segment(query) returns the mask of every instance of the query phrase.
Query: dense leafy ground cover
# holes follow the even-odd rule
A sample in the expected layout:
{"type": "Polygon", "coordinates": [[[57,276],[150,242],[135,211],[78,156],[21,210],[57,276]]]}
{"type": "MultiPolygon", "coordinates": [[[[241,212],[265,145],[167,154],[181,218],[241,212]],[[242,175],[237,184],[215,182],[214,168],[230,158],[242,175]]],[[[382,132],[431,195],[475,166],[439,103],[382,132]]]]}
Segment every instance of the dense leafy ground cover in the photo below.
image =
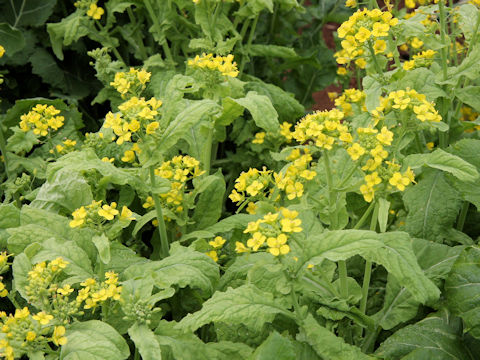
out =
{"type": "Polygon", "coordinates": [[[348,1],[246,0],[81,0],[74,3],[52,0],[12,0],[0,9],[0,67],[2,74],[0,129],[1,171],[0,240],[0,355],[7,359],[325,359],[480,359],[480,251],[478,247],[480,194],[480,147],[478,113],[480,109],[480,13],[476,3],[460,5],[411,0],[404,4],[348,1]],[[342,91],[328,94],[335,108],[311,113],[312,93],[335,83],[342,91]],[[327,48],[322,33],[326,23],[339,23],[335,53],[327,48]]]}

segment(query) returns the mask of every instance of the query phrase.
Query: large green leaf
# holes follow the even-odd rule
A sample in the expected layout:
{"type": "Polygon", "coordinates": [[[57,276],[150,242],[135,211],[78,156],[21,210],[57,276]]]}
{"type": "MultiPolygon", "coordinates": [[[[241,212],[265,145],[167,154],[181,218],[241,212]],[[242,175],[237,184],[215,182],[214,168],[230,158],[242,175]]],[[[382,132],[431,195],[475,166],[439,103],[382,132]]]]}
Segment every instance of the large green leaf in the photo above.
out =
{"type": "Polygon", "coordinates": [[[476,246],[467,248],[462,252],[453,266],[450,274],[445,283],[445,288],[448,305],[452,312],[462,318],[465,324],[465,330],[477,338],[480,338],[480,248],[476,246]]]}
{"type": "Polygon", "coordinates": [[[295,353],[295,349],[290,339],[281,335],[276,332],[272,332],[269,336],[255,351],[249,359],[250,360],[296,360],[297,358],[295,353]]]}
{"type": "Polygon", "coordinates": [[[244,285],[234,289],[230,288],[225,292],[215,292],[213,296],[204,303],[202,309],[192,314],[187,315],[177,326],[180,329],[187,331],[194,331],[204,325],[214,322],[225,322],[229,324],[243,324],[255,330],[261,330],[264,324],[272,321],[278,313],[290,317],[294,316],[274,299],[272,294],[264,292],[253,285],[244,285]]]}
{"type": "Polygon", "coordinates": [[[63,211],[70,213],[84,205],[91,204],[93,197],[90,186],[86,180],[79,174],[66,169],[61,169],[61,170],[53,174],[39,189],[34,201],[32,201],[31,206],[56,212],[63,211]]]}
{"type": "Polygon", "coordinates": [[[66,344],[61,347],[60,360],[81,360],[85,359],[94,360],[123,360],[128,358],[130,354],[129,348],[126,342],[120,334],[112,327],[104,322],[96,320],[90,320],[85,322],[77,322],[71,325],[67,329],[66,336],[68,340],[66,344]]]}
{"type": "Polygon", "coordinates": [[[7,150],[18,154],[23,153],[28,153],[33,147],[35,145],[39,143],[37,136],[31,131],[24,132],[19,127],[15,127],[12,129],[13,133],[7,140],[7,150]]]}
{"type": "Polygon", "coordinates": [[[18,51],[22,50],[25,45],[25,40],[22,32],[14,28],[10,25],[6,23],[0,23],[0,45],[4,47],[6,55],[10,57],[14,55],[18,51]]]}
{"type": "Polygon", "coordinates": [[[4,3],[0,15],[0,21],[9,21],[14,27],[25,26],[39,26],[44,24],[51,14],[58,0],[12,0],[4,3]]]}
{"type": "Polygon", "coordinates": [[[430,170],[432,171],[425,172],[417,184],[406,189],[403,195],[403,199],[408,213],[406,220],[406,229],[412,236],[441,242],[446,236],[448,229],[450,229],[455,221],[461,205],[461,201],[460,194],[446,181],[445,176],[441,171],[430,170]]]}
{"type": "Polygon", "coordinates": [[[448,70],[447,79],[443,81],[443,76],[441,72],[437,73],[436,78],[438,84],[456,85],[458,81],[465,77],[471,80],[477,79],[480,75],[480,68],[477,66],[480,61],[480,47],[477,43],[476,46],[474,45],[473,49],[460,65],[456,66],[449,67],[448,70]]]}
{"type": "Polygon", "coordinates": [[[432,314],[432,315],[421,321],[415,324],[404,327],[396,332],[383,342],[375,354],[385,359],[392,360],[402,359],[415,360],[435,359],[436,360],[472,360],[476,359],[475,355],[470,353],[466,344],[462,341],[461,322],[444,311],[432,314]]]}
{"type": "Polygon", "coordinates": [[[475,5],[471,4],[463,4],[458,7],[459,20],[458,22],[459,26],[462,31],[466,39],[469,43],[472,36],[475,32],[475,25],[477,20],[478,14],[478,9],[475,5]]]}
{"type": "Polygon", "coordinates": [[[225,189],[225,181],[223,175],[219,173],[210,176],[212,179],[200,194],[196,203],[192,219],[195,223],[195,229],[198,230],[203,229],[216,223],[221,216],[224,197],[225,189]]]}
{"type": "Polygon", "coordinates": [[[129,328],[128,333],[130,337],[134,343],[140,354],[143,360],[160,360],[162,359],[160,347],[155,337],[154,333],[150,330],[146,324],[140,324],[136,323],[129,328]]]}
{"type": "Polygon", "coordinates": [[[425,154],[415,154],[408,156],[404,161],[404,163],[414,169],[426,166],[444,171],[450,173],[457,178],[462,181],[472,182],[478,179],[479,175],[476,167],[459,157],[449,153],[441,149],[437,149],[431,153],[425,154]]]}
{"type": "Polygon", "coordinates": [[[133,265],[125,270],[125,277],[130,278],[143,277],[150,274],[153,276],[157,286],[163,288],[167,288],[176,285],[182,288],[188,286],[202,291],[205,297],[210,296],[214,291],[219,278],[219,272],[218,265],[214,262],[206,255],[184,247],[179,246],[172,247],[170,256],[160,261],[154,261],[142,264],[133,265]]]}
{"type": "Polygon", "coordinates": [[[304,272],[307,264],[319,264],[324,258],[333,261],[345,260],[355,255],[359,255],[368,260],[384,266],[388,272],[394,276],[400,283],[408,289],[416,300],[423,303],[437,300],[441,292],[423,273],[413,252],[411,240],[408,234],[403,232],[392,232],[379,234],[371,231],[353,230],[340,230],[327,232],[307,239],[304,245],[304,257],[298,261],[299,270],[304,272]]]}
{"type": "Polygon", "coordinates": [[[278,115],[270,100],[267,96],[257,94],[255,91],[249,91],[244,98],[231,99],[248,110],[251,114],[254,121],[257,126],[269,132],[275,133],[279,131],[278,115]]]}
{"type": "MultiPolygon", "coordinates": [[[[420,303],[413,298],[406,288],[402,287],[393,276],[388,276],[386,291],[383,308],[373,316],[376,323],[384,329],[388,330],[393,328],[398,325],[411,319],[417,314],[420,303]]],[[[413,239],[413,249],[421,268],[427,277],[438,285],[446,278],[463,247],[462,246],[452,247],[421,239],[413,239]]]]}
{"type": "Polygon", "coordinates": [[[306,342],[311,345],[322,359],[329,360],[350,360],[354,359],[363,360],[374,359],[374,358],[365,354],[357,347],[346,343],[342,338],[338,337],[333,333],[321,325],[320,326],[310,313],[303,321],[300,334],[297,336],[297,340],[306,342]]]}

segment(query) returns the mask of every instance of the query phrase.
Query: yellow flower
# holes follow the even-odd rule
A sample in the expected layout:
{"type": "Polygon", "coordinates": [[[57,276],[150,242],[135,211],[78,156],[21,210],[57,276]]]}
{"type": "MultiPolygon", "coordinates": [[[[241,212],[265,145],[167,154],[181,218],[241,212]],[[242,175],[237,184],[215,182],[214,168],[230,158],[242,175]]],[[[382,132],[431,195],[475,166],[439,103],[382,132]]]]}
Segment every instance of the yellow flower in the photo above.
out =
{"type": "Polygon", "coordinates": [[[257,209],[257,205],[253,202],[249,202],[246,209],[247,213],[251,214],[255,214],[257,209]]]}
{"type": "Polygon", "coordinates": [[[392,142],[393,138],[393,132],[389,131],[384,125],[381,130],[379,134],[376,135],[376,139],[381,143],[385,145],[390,146],[392,142]]]}
{"type": "Polygon", "coordinates": [[[0,284],[0,297],[6,297],[8,295],[8,291],[5,287],[5,283],[4,285],[1,281],[0,284]]]}
{"type": "Polygon", "coordinates": [[[159,127],[159,123],[156,121],[153,122],[147,125],[146,129],[146,133],[149,134],[153,134],[159,127]]]}
{"type": "Polygon", "coordinates": [[[366,28],[362,26],[363,27],[360,27],[355,35],[355,39],[362,43],[367,41],[371,35],[371,31],[366,28]]]}
{"type": "Polygon", "coordinates": [[[264,132],[259,132],[255,134],[255,138],[252,141],[253,144],[261,144],[265,141],[264,140],[266,133],[264,132]]]}
{"type": "Polygon", "coordinates": [[[354,8],[358,5],[357,4],[356,0],[347,0],[345,4],[346,7],[354,8]]]}
{"type": "Polygon", "coordinates": [[[73,228],[83,225],[81,224],[84,224],[87,213],[87,212],[83,205],[82,207],[81,207],[73,212],[72,214],[73,218],[74,219],[70,221],[69,225],[72,229],[73,228]]]}
{"type": "Polygon", "coordinates": [[[365,201],[370,202],[373,200],[374,196],[374,189],[365,184],[364,184],[360,186],[360,191],[362,194],[365,200],[365,201]]]}
{"type": "Polygon", "coordinates": [[[0,58],[3,57],[4,53],[5,55],[5,51],[4,47],[0,45],[0,58]]]}
{"type": "Polygon", "coordinates": [[[360,58],[355,60],[355,65],[356,65],[361,69],[365,69],[365,68],[367,64],[366,60],[364,59],[366,58],[360,58]]]}
{"type": "Polygon", "coordinates": [[[249,249],[242,243],[237,241],[235,244],[236,244],[235,252],[239,253],[249,252],[249,249]]]}
{"type": "Polygon", "coordinates": [[[407,71],[410,70],[414,69],[415,67],[415,60],[408,60],[410,61],[405,61],[403,64],[403,69],[407,71]]]}
{"type": "Polygon", "coordinates": [[[416,37],[414,37],[411,42],[412,47],[417,49],[423,46],[423,41],[422,41],[416,37]]]}
{"type": "Polygon", "coordinates": [[[66,285],[62,288],[57,289],[57,293],[63,295],[63,296],[67,296],[75,290],[69,285],[66,285]]]}
{"type": "Polygon", "coordinates": [[[339,67],[337,70],[337,74],[342,76],[347,74],[347,72],[346,68],[342,67],[339,67]]]}
{"type": "Polygon", "coordinates": [[[374,49],[374,53],[377,54],[382,53],[384,52],[386,48],[386,44],[385,40],[376,40],[373,47],[374,49]]]}
{"type": "Polygon", "coordinates": [[[402,175],[400,172],[395,172],[391,178],[390,177],[389,183],[393,186],[395,186],[398,190],[403,191],[404,191],[406,186],[408,186],[411,182],[410,178],[402,175]]]}
{"type": "Polygon", "coordinates": [[[135,220],[135,217],[133,217],[133,212],[125,206],[123,206],[122,209],[120,216],[120,219],[125,220],[135,220]]]}
{"type": "Polygon", "coordinates": [[[216,236],[213,241],[209,241],[209,245],[216,249],[224,247],[223,246],[223,245],[226,241],[226,239],[225,239],[220,236],[216,236]]]}
{"type": "Polygon", "coordinates": [[[267,242],[268,248],[269,246],[268,252],[275,256],[284,255],[290,252],[290,247],[286,244],[287,240],[287,236],[284,233],[280,234],[275,238],[272,237],[268,238],[267,242]]]}
{"type": "Polygon", "coordinates": [[[365,150],[362,146],[357,143],[354,143],[352,146],[347,149],[348,154],[349,154],[352,159],[352,160],[357,161],[364,153],[365,155],[365,150]]]}
{"type": "Polygon", "coordinates": [[[240,202],[244,200],[244,196],[236,191],[237,190],[232,190],[231,195],[230,193],[229,197],[232,202],[240,202]]]}
{"type": "Polygon", "coordinates": [[[34,341],[36,337],[36,333],[33,331],[28,331],[25,338],[26,340],[26,341],[30,342],[34,341]]]}
{"type": "Polygon", "coordinates": [[[115,159],[113,158],[103,157],[101,160],[101,161],[106,162],[113,163],[115,159]]]}
{"type": "Polygon", "coordinates": [[[265,236],[259,232],[255,232],[252,237],[247,242],[247,246],[253,249],[253,251],[258,251],[259,248],[265,243],[266,237],[267,236],[265,236]]]}
{"type": "Polygon", "coordinates": [[[373,24],[373,28],[372,35],[376,37],[381,37],[388,36],[388,32],[390,27],[389,25],[390,24],[377,22],[373,24]]]}
{"type": "Polygon", "coordinates": [[[218,261],[218,257],[217,252],[213,250],[214,251],[210,251],[205,254],[210,257],[213,261],[217,262],[218,261]]]}
{"type": "Polygon", "coordinates": [[[135,152],[131,150],[127,150],[124,152],[124,156],[120,159],[124,162],[133,162],[135,159],[135,152]]]}
{"type": "Polygon", "coordinates": [[[433,149],[435,145],[434,142],[427,142],[426,145],[429,150],[432,150],[433,149]]]}
{"type": "Polygon", "coordinates": [[[113,220],[113,219],[119,212],[116,208],[117,204],[114,202],[112,202],[110,206],[108,205],[103,205],[102,208],[98,210],[98,214],[108,220],[113,220]]]}
{"type": "Polygon", "coordinates": [[[16,309],[15,312],[14,318],[17,319],[22,319],[27,318],[30,314],[30,313],[27,307],[22,308],[24,309],[16,309]]]}
{"type": "Polygon", "coordinates": [[[64,326],[55,326],[54,331],[52,336],[52,340],[56,346],[62,346],[66,344],[67,342],[67,338],[64,336],[66,331],[64,326]]]}
{"type": "Polygon", "coordinates": [[[32,316],[33,318],[34,319],[38,321],[41,325],[47,325],[53,318],[53,316],[48,314],[43,311],[42,311],[32,316]]]}
{"type": "Polygon", "coordinates": [[[96,20],[100,20],[101,18],[104,13],[104,9],[100,7],[99,7],[95,4],[91,4],[88,11],[87,10],[87,15],[91,17],[96,20]]]}
{"type": "Polygon", "coordinates": [[[145,203],[141,206],[146,209],[153,207],[154,206],[155,206],[153,198],[150,196],[148,196],[145,203]]]}

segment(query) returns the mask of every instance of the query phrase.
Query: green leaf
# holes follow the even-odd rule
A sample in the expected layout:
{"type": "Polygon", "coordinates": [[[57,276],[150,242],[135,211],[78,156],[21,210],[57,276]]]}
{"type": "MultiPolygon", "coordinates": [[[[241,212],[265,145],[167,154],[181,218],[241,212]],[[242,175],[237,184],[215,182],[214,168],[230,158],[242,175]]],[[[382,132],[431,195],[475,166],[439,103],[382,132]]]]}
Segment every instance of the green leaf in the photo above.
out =
{"type": "Polygon", "coordinates": [[[143,277],[147,274],[153,274],[157,287],[166,288],[176,285],[182,288],[188,286],[195,289],[200,289],[205,297],[210,296],[214,291],[219,278],[219,272],[218,265],[210,259],[207,255],[200,253],[188,248],[179,246],[172,247],[170,256],[160,261],[154,261],[143,264],[134,265],[125,270],[125,278],[143,277]]]}
{"type": "Polygon", "coordinates": [[[218,173],[202,179],[212,178],[213,180],[209,182],[209,185],[201,192],[196,204],[192,219],[195,223],[195,230],[201,230],[216,223],[220,217],[222,212],[222,208],[225,190],[225,181],[222,173],[218,173]]]}
{"type": "Polygon", "coordinates": [[[462,87],[455,90],[455,96],[459,99],[464,103],[470,106],[477,111],[480,111],[480,86],[465,86],[467,87],[462,87]]]}
{"type": "Polygon", "coordinates": [[[380,198],[378,204],[379,202],[378,218],[378,222],[380,230],[381,233],[386,232],[389,210],[390,206],[390,202],[383,198],[380,198]]]}
{"type": "Polygon", "coordinates": [[[468,332],[476,338],[480,338],[480,270],[479,266],[480,262],[480,248],[475,246],[467,248],[462,252],[453,266],[450,274],[445,283],[445,289],[448,305],[454,314],[460,316],[463,320],[465,324],[465,332],[468,332]]]}
{"type": "Polygon", "coordinates": [[[380,98],[382,94],[382,84],[377,81],[373,78],[369,76],[363,77],[363,87],[365,90],[366,96],[365,105],[369,111],[373,110],[378,106],[380,102],[380,98]]]}
{"type": "Polygon", "coordinates": [[[91,188],[87,181],[80,175],[67,169],[63,169],[53,174],[39,189],[34,201],[32,201],[31,206],[56,212],[63,211],[69,213],[73,212],[80,207],[91,203],[93,199],[91,188]]]}
{"type": "Polygon", "coordinates": [[[110,248],[110,240],[102,233],[101,235],[95,236],[91,239],[97,249],[100,259],[104,264],[108,264],[109,263],[111,259],[110,248]]]}
{"type": "Polygon", "coordinates": [[[330,331],[317,323],[317,322],[310,313],[303,322],[300,333],[297,337],[297,340],[305,342],[312,346],[316,352],[322,359],[329,360],[349,360],[353,359],[363,360],[374,359],[374,358],[365,354],[357,347],[346,343],[342,338],[338,337],[330,331]]]}
{"type": "MultiPolygon", "coordinates": [[[[420,303],[413,299],[410,293],[403,287],[398,282],[394,277],[389,275],[388,277],[386,291],[383,308],[373,316],[376,323],[386,330],[391,329],[403,322],[409,321],[417,315],[418,310],[420,303]]],[[[463,248],[462,246],[452,247],[421,239],[413,239],[413,248],[421,268],[426,276],[437,284],[442,283],[442,280],[446,278],[458,256],[463,248]]]]}
{"type": "Polygon", "coordinates": [[[477,66],[480,61],[480,46],[477,44],[472,50],[467,57],[463,60],[461,64],[457,66],[453,66],[448,68],[447,79],[443,81],[443,76],[441,72],[437,73],[436,78],[437,84],[445,85],[456,85],[458,81],[465,77],[471,80],[474,80],[480,77],[480,68],[477,66]]]}
{"type": "Polygon", "coordinates": [[[270,100],[267,96],[257,94],[255,91],[249,91],[244,98],[231,99],[248,110],[251,114],[254,121],[257,126],[269,132],[275,133],[279,131],[278,115],[270,100]]]}
{"type": "Polygon", "coordinates": [[[15,255],[12,266],[13,279],[12,288],[16,290],[24,299],[27,299],[25,288],[28,284],[27,274],[32,270],[32,265],[29,259],[25,253],[21,253],[15,255]]]}
{"type": "Polygon", "coordinates": [[[264,95],[269,97],[278,114],[280,121],[285,121],[290,122],[303,116],[305,112],[304,107],[295,99],[294,95],[272,84],[266,83],[254,77],[249,77],[250,81],[244,86],[247,91],[254,91],[261,95],[264,95]]]}
{"type": "Polygon", "coordinates": [[[255,330],[261,330],[265,323],[272,322],[277,314],[282,314],[291,318],[293,315],[274,299],[272,294],[264,292],[253,285],[244,285],[234,289],[230,288],[225,292],[215,292],[212,297],[203,304],[202,309],[192,314],[188,315],[179,322],[176,328],[186,331],[194,331],[204,325],[214,322],[225,322],[229,324],[243,324],[255,330]]]}
{"type": "Polygon", "coordinates": [[[144,324],[139,324],[137,322],[128,329],[128,333],[130,337],[134,343],[140,354],[143,360],[160,360],[162,359],[160,347],[157,341],[153,332],[144,324]]]}
{"type": "MultiPolygon", "coordinates": [[[[435,73],[429,69],[422,67],[406,72],[405,76],[396,82],[390,84],[388,88],[392,91],[395,89],[409,87],[416,90],[417,92],[425,95],[429,101],[434,101],[438,98],[447,96],[444,90],[440,86],[435,83],[435,73]]],[[[446,126],[448,124],[442,123],[446,126]]]]}
{"type": "Polygon", "coordinates": [[[476,6],[472,4],[463,4],[458,7],[459,18],[458,23],[460,28],[464,35],[468,43],[471,39],[475,31],[475,25],[477,21],[478,15],[478,10],[476,6]]]}
{"type": "Polygon", "coordinates": [[[269,336],[255,351],[248,360],[293,360],[297,359],[294,347],[291,340],[281,335],[275,331],[269,335],[269,336]]]}
{"type": "Polygon", "coordinates": [[[128,358],[130,354],[129,348],[126,342],[114,328],[104,322],[96,320],[91,320],[83,322],[78,322],[74,323],[67,328],[66,336],[68,340],[66,344],[61,347],[60,360],[78,360],[82,359],[97,360],[123,360],[128,358]]]}
{"type": "Polygon", "coordinates": [[[7,21],[12,22],[12,25],[16,27],[33,26],[40,26],[44,24],[52,13],[57,1],[55,0],[13,0],[8,2],[8,5],[4,4],[0,17],[0,21],[7,21]]]}
{"type": "Polygon", "coordinates": [[[268,44],[270,45],[258,44],[252,44],[249,48],[249,55],[253,56],[272,57],[282,58],[289,59],[298,59],[299,57],[295,51],[295,50],[289,47],[274,45],[268,44]]]}
{"type": "Polygon", "coordinates": [[[345,260],[355,255],[359,255],[368,260],[384,266],[388,272],[395,276],[400,283],[408,289],[416,300],[423,303],[437,300],[441,291],[422,273],[412,249],[410,237],[404,232],[392,232],[380,234],[371,231],[353,230],[341,230],[339,231],[331,231],[315,236],[310,237],[304,244],[305,256],[302,261],[298,261],[299,270],[305,271],[306,264],[319,264],[324,258],[333,261],[345,260]]]}
{"type": "Polygon", "coordinates": [[[79,39],[87,35],[93,30],[90,25],[90,22],[87,16],[83,14],[81,10],[78,10],[64,18],[58,23],[51,23],[47,24],[47,30],[49,35],[53,50],[56,56],[62,61],[64,57],[63,54],[62,47],[70,45],[79,39]]]}
{"type": "Polygon", "coordinates": [[[424,172],[423,176],[416,185],[406,189],[403,195],[404,204],[408,212],[406,220],[406,229],[412,236],[441,242],[445,237],[446,233],[452,226],[455,221],[461,206],[461,201],[459,193],[447,182],[443,173],[439,171],[432,170],[424,172]]]}
{"type": "Polygon", "coordinates": [[[237,257],[234,261],[225,271],[219,282],[218,287],[219,290],[225,290],[229,287],[236,287],[245,284],[245,280],[249,271],[255,266],[262,266],[265,264],[272,264],[274,260],[270,254],[264,253],[254,253],[247,256],[243,256],[237,257]]]}
{"type": "Polygon", "coordinates": [[[6,23],[0,23],[0,45],[4,47],[6,56],[11,57],[16,53],[24,48],[25,44],[25,40],[22,32],[14,28],[10,25],[6,23]]]}
{"type": "Polygon", "coordinates": [[[14,134],[7,139],[7,150],[18,154],[21,153],[26,153],[30,151],[33,147],[35,145],[39,143],[37,136],[31,131],[24,132],[24,131],[17,127],[12,128],[14,134]]]}
{"type": "Polygon", "coordinates": [[[471,164],[459,157],[449,153],[441,149],[437,149],[429,154],[415,154],[407,156],[404,161],[404,164],[414,169],[426,166],[448,172],[462,181],[472,182],[477,180],[479,176],[477,169],[471,164]]]}
{"type": "Polygon", "coordinates": [[[44,82],[53,86],[61,89],[65,91],[67,90],[66,81],[63,70],[58,66],[53,56],[47,51],[43,48],[36,48],[35,51],[29,59],[32,65],[32,72],[35,74],[40,76],[44,82]]]}
{"type": "Polygon", "coordinates": [[[416,360],[432,359],[439,360],[474,360],[475,358],[470,353],[466,344],[462,341],[461,322],[456,318],[452,317],[447,313],[443,311],[431,315],[423,320],[415,324],[407,326],[397,331],[383,342],[375,354],[380,357],[391,360],[403,359],[416,360]]]}

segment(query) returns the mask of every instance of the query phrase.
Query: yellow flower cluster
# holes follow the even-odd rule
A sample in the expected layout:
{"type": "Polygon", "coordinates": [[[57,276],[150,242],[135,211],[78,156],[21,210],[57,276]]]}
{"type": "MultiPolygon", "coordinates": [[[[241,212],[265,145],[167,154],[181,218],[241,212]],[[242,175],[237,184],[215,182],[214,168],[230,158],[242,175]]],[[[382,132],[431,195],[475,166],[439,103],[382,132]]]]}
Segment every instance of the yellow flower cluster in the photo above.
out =
{"type": "Polygon", "coordinates": [[[104,126],[106,128],[111,128],[117,137],[116,142],[119,146],[126,142],[131,141],[132,135],[140,130],[145,131],[146,134],[153,134],[160,126],[159,121],[154,121],[156,116],[158,115],[158,108],[162,105],[161,101],[154,98],[147,100],[135,96],[118,106],[120,113],[116,113],[108,112],[105,119],[104,126]]]}
{"type": "Polygon", "coordinates": [[[125,206],[123,206],[121,212],[117,209],[117,205],[114,201],[110,205],[106,204],[102,205],[102,200],[98,201],[93,200],[91,204],[77,208],[72,214],[73,218],[68,225],[72,228],[87,226],[91,226],[95,227],[102,224],[106,221],[112,221],[116,217],[120,220],[135,220],[132,211],[125,206]]]}
{"type": "MultiPolygon", "coordinates": [[[[9,269],[8,257],[11,256],[4,251],[5,252],[0,252],[0,274],[7,272],[9,269]]],[[[8,295],[8,291],[4,283],[2,281],[3,279],[0,275],[0,299],[1,297],[5,297],[8,295]]]]}
{"type": "Polygon", "coordinates": [[[366,95],[364,91],[352,88],[344,90],[341,96],[335,98],[334,101],[335,106],[339,108],[343,112],[345,117],[353,115],[354,112],[354,107],[351,105],[356,105],[355,110],[366,111],[365,103],[366,95]]]}
{"type": "Polygon", "coordinates": [[[24,354],[42,349],[50,348],[48,344],[51,340],[56,346],[64,346],[67,342],[65,335],[65,328],[62,326],[47,326],[54,317],[42,312],[32,316],[28,308],[25,307],[21,309],[16,309],[14,314],[7,315],[4,311],[0,311],[1,327],[1,333],[5,336],[0,342],[0,355],[8,360],[12,360],[16,357],[20,358],[24,354]]]}
{"type": "Polygon", "coordinates": [[[76,299],[77,305],[85,301],[84,309],[94,309],[105,302],[109,299],[119,301],[121,297],[122,286],[118,286],[118,275],[115,273],[110,271],[105,273],[105,281],[99,282],[92,278],[87,279],[80,284],[83,288],[79,290],[76,299]]]}
{"type": "Polygon", "coordinates": [[[423,6],[427,5],[434,4],[438,3],[438,0],[406,0],[405,2],[405,6],[408,8],[412,9],[417,7],[418,6],[423,6]]]}
{"type": "Polygon", "coordinates": [[[50,153],[54,154],[63,155],[71,152],[75,150],[75,146],[77,142],[74,140],[67,139],[63,141],[62,140],[62,144],[57,144],[54,149],[49,150],[50,153]]]}
{"type": "Polygon", "coordinates": [[[74,6],[81,9],[86,10],[86,14],[90,17],[96,20],[100,20],[105,11],[104,10],[103,8],[98,6],[97,4],[97,0],[81,0],[76,2],[75,1],[74,6]]]}
{"type": "Polygon", "coordinates": [[[432,65],[436,52],[437,51],[431,50],[426,50],[412,56],[412,60],[405,61],[403,64],[403,69],[406,70],[410,70],[421,67],[428,67],[432,65]]]}
{"type": "Polygon", "coordinates": [[[218,262],[219,257],[218,256],[218,251],[220,251],[223,247],[227,240],[220,236],[217,236],[212,240],[207,243],[211,246],[212,250],[209,251],[205,254],[214,260],[216,262],[218,262]]]}
{"type": "Polygon", "coordinates": [[[366,62],[363,57],[365,53],[365,49],[373,48],[375,54],[385,53],[387,43],[385,40],[388,36],[390,28],[397,25],[398,19],[393,17],[392,13],[388,12],[383,12],[378,9],[369,10],[363,9],[356,12],[345,22],[338,28],[338,36],[342,39],[345,39],[341,41],[342,50],[334,54],[338,64],[349,64],[352,60],[356,60],[356,65],[361,68],[365,68],[366,62]]]}
{"type": "Polygon", "coordinates": [[[207,54],[203,53],[201,56],[197,55],[194,59],[188,59],[187,65],[193,68],[207,69],[219,71],[223,76],[237,77],[239,73],[236,62],[234,62],[234,56],[230,54],[226,56],[215,56],[212,54],[207,54]]]}
{"type": "Polygon", "coordinates": [[[33,129],[33,134],[41,136],[47,136],[50,131],[55,131],[64,125],[64,117],[57,115],[61,112],[52,105],[37,104],[33,109],[26,114],[21,115],[20,119],[21,119],[19,126],[22,131],[27,132],[33,129]]]}
{"type": "Polygon", "coordinates": [[[348,127],[342,123],[344,117],[344,113],[336,108],[329,111],[319,111],[307,115],[298,122],[292,135],[295,140],[302,144],[309,144],[309,143],[326,150],[331,150],[335,144],[345,145],[351,142],[352,138],[348,127]]]}
{"type": "Polygon", "coordinates": [[[275,256],[284,255],[290,252],[290,248],[287,242],[292,233],[297,233],[302,231],[301,225],[301,221],[298,217],[298,212],[282,208],[278,213],[267,213],[264,217],[253,222],[249,222],[244,232],[252,235],[247,241],[246,247],[242,242],[236,242],[236,253],[251,252],[257,252],[262,248],[267,247],[266,251],[275,256]]]}
{"type": "Polygon", "coordinates": [[[311,180],[318,174],[313,170],[311,170],[312,157],[308,149],[304,149],[304,154],[301,154],[300,149],[293,149],[290,155],[286,159],[292,162],[286,167],[285,173],[273,173],[277,188],[285,192],[288,200],[292,200],[296,198],[300,198],[304,192],[304,187],[303,182],[311,180]]]}
{"type": "Polygon", "coordinates": [[[266,192],[269,192],[268,186],[272,181],[272,170],[267,170],[265,166],[262,170],[251,168],[246,172],[242,172],[238,178],[235,181],[234,189],[229,196],[229,197],[232,202],[239,203],[244,201],[247,196],[251,197],[262,198],[266,196],[266,192]]]}
{"type": "MultiPolygon", "coordinates": [[[[163,162],[161,166],[155,169],[155,175],[170,181],[170,189],[168,192],[159,194],[161,200],[164,205],[176,213],[182,213],[184,209],[183,203],[184,199],[184,195],[187,190],[187,183],[191,180],[205,173],[205,171],[202,171],[199,166],[200,165],[199,161],[192,157],[187,155],[184,156],[181,155],[173,157],[170,161],[163,162]]],[[[153,199],[150,195],[142,206],[146,209],[154,207],[154,203],[153,199]]]]}
{"type": "Polygon", "coordinates": [[[127,72],[118,72],[115,74],[114,81],[109,83],[121,94],[122,98],[124,98],[128,95],[137,96],[146,88],[146,83],[150,81],[151,73],[143,69],[139,70],[132,68],[127,72]]]}
{"type": "Polygon", "coordinates": [[[371,112],[376,122],[382,120],[390,111],[409,111],[414,113],[416,118],[422,122],[440,122],[442,119],[435,108],[435,104],[427,100],[425,95],[418,93],[415,89],[406,88],[406,90],[401,90],[390,92],[389,97],[381,99],[381,105],[371,112]]]}
{"type": "Polygon", "coordinates": [[[5,51],[4,47],[0,45],[0,58],[4,56],[5,52],[5,51]]]}

